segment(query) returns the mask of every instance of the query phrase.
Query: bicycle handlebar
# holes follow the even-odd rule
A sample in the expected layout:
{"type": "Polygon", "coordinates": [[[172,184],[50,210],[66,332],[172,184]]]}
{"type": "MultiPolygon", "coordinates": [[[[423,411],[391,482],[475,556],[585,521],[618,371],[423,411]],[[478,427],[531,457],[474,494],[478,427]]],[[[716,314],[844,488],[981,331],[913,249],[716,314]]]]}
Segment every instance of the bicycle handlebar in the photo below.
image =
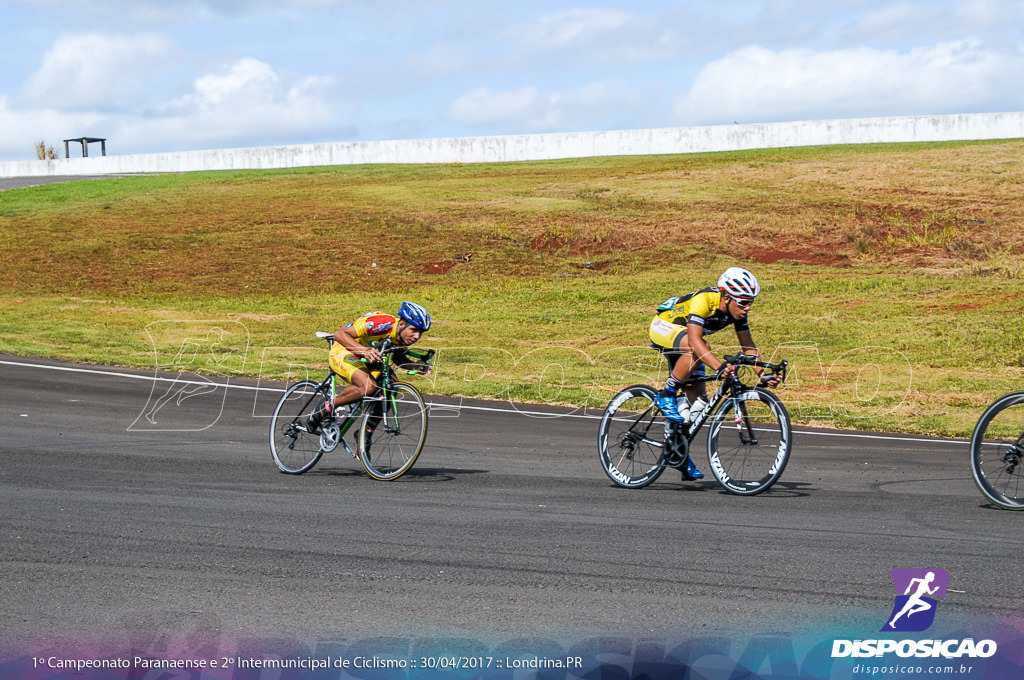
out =
{"type": "MultiPolygon", "coordinates": [[[[396,352],[403,352],[407,355],[417,360],[415,364],[421,365],[420,369],[405,371],[409,375],[415,375],[424,373],[432,368],[432,363],[435,353],[434,349],[423,351],[409,349],[401,345],[396,345],[389,340],[391,339],[386,339],[378,343],[376,342],[371,343],[371,347],[378,350],[383,355],[390,354],[396,352]]],[[[369,364],[370,362],[363,358],[362,361],[369,364]]]]}
{"type": "Polygon", "coordinates": [[[727,355],[723,357],[726,363],[736,365],[749,365],[759,367],[766,368],[774,372],[779,372],[785,369],[788,365],[788,361],[784,360],[777,364],[773,364],[759,360],[755,356],[746,354],[740,354],[738,355],[727,355]]]}
{"type": "MultiPolygon", "coordinates": [[[[726,365],[740,366],[750,366],[763,368],[772,374],[777,374],[780,378],[780,382],[785,382],[788,363],[786,359],[777,364],[762,361],[752,355],[742,354],[738,355],[727,355],[723,357],[724,361],[723,365],[716,372],[716,378],[721,378],[722,371],[726,365]]],[[[762,377],[762,382],[764,381],[764,377],[762,377]]]]}
{"type": "MultiPolygon", "coordinates": [[[[408,349],[403,346],[392,343],[390,339],[386,338],[382,341],[378,342],[372,342],[370,346],[378,351],[383,355],[403,351],[414,358],[424,368],[419,370],[409,370],[406,374],[413,375],[422,373],[424,369],[428,370],[431,369],[436,350],[430,349],[425,351],[408,349]]],[[[317,338],[325,340],[331,345],[334,343],[334,334],[327,332],[315,332],[317,338]]],[[[370,364],[371,362],[364,358],[359,358],[363,363],[370,364]]]]}

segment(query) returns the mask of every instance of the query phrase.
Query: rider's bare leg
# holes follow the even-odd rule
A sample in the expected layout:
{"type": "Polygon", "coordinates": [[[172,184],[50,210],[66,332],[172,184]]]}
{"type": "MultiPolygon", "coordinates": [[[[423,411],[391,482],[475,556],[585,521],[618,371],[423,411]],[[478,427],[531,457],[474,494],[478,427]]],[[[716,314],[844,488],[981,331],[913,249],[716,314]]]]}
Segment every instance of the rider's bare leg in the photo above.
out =
{"type": "Polygon", "coordinates": [[[351,383],[339,392],[334,399],[333,406],[336,407],[355,402],[372,395],[377,391],[377,384],[371,375],[366,371],[361,370],[355,372],[352,377],[351,383]]]}
{"type": "MultiPolygon", "coordinates": [[[[687,339],[683,338],[679,348],[679,357],[672,370],[672,376],[681,383],[685,383],[690,377],[694,370],[700,365],[689,345],[687,339]]],[[[698,382],[683,387],[683,393],[692,405],[700,396],[706,396],[706,383],[698,382]]]]}

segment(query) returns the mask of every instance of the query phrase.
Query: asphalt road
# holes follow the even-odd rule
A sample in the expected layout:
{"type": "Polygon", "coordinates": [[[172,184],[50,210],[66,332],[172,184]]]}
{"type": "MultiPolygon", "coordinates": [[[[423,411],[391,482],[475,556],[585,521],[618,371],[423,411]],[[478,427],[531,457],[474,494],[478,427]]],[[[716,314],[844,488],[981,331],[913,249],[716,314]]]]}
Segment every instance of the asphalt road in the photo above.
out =
{"type": "Polygon", "coordinates": [[[713,481],[683,483],[673,470],[642,491],[615,488],[602,472],[595,451],[596,419],[579,413],[550,417],[524,416],[507,404],[471,402],[432,414],[427,447],[414,470],[396,482],[374,482],[340,450],[326,456],[305,476],[279,474],[266,446],[267,417],[279,385],[240,384],[166,404],[149,422],[144,416],[173,383],[154,381],[151,373],[0,356],[1,561],[0,638],[10,643],[53,643],[61,639],[156,640],[324,639],[422,635],[478,638],[699,635],[810,631],[835,624],[874,635],[893,606],[892,568],[941,568],[951,573],[950,592],[942,603],[943,625],[954,629],[977,616],[1020,616],[1023,600],[1014,575],[1024,543],[1023,514],[994,509],[972,486],[965,443],[798,430],[793,456],[782,480],[768,493],[746,499],[725,494],[713,481]]]}

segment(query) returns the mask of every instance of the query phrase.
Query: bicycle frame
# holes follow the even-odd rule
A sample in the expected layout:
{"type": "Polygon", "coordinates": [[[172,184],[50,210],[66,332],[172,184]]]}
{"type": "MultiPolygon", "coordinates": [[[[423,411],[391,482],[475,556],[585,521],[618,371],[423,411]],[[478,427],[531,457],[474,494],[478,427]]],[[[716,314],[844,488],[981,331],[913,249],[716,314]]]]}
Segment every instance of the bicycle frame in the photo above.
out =
{"type": "MultiPolygon", "coordinates": [[[[687,428],[684,432],[685,437],[686,455],[690,444],[713,413],[728,399],[736,399],[740,393],[751,388],[740,381],[735,372],[723,379],[719,373],[711,376],[697,376],[683,385],[689,385],[717,380],[723,380],[707,404],[692,421],[687,423],[687,428]]],[[[764,368],[780,376],[780,383],[784,383],[789,362],[784,360],[778,364],[772,364],[760,361],[748,355],[725,356],[725,365],[741,366],[745,365],[764,368]]],[[[745,443],[758,444],[752,423],[741,401],[737,400],[735,409],[737,430],[745,443]]],[[[666,440],[664,449],[670,449],[670,442],[666,440]]],[[[672,435],[677,435],[679,431],[676,427],[672,435]]],[[[663,455],[671,455],[671,451],[663,455]]]]}

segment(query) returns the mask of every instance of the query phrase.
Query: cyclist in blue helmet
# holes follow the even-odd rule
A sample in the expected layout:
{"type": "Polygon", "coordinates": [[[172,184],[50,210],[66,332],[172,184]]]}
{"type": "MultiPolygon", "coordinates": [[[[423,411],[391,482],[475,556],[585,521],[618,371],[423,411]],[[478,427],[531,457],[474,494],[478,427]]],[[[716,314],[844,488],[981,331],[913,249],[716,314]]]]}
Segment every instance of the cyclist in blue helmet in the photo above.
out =
{"type": "Polygon", "coordinates": [[[431,325],[431,319],[430,315],[424,307],[412,302],[404,301],[400,306],[398,316],[414,328],[419,330],[422,333],[428,331],[431,325]]]}
{"type": "MultiPolygon", "coordinates": [[[[397,316],[378,311],[369,312],[335,332],[329,356],[331,370],[350,385],[339,391],[332,403],[323,402],[309,416],[307,425],[311,431],[316,429],[325,416],[337,408],[372,395],[376,392],[379,372],[375,372],[373,364],[379,363],[382,359],[381,353],[374,345],[386,339],[393,345],[408,347],[420,340],[422,336],[431,326],[431,317],[425,308],[415,303],[406,301],[401,303],[397,316]]],[[[399,353],[392,358],[395,365],[404,366],[407,360],[399,353]]],[[[415,370],[422,368],[419,364],[411,363],[407,367],[415,370]]]]}

